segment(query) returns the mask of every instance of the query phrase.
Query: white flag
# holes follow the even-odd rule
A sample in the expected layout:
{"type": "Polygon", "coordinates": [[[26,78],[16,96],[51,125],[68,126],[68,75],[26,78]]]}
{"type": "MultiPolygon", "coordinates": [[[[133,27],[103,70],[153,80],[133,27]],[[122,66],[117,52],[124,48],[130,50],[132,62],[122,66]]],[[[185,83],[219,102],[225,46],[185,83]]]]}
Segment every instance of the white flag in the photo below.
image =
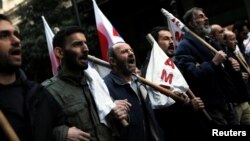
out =
{"type": "Polygon", "coordinates": [[[52,68],[52,72],[54,76],[58,74],[58,73],[57,69],[59,65],[58,61],[55,56],[53,49],[53,47],[52,43],[54,35],[48,24],[45,19],[43,15],[42,17],[43,23],[45,31],[45,32],[47,43],[49,54],[52,68]]]}
{"type": "Polygon", "coordinates": [[[90,65],[89,65],[88,69],[84,71],[85,75],[86,75],[90,90],[95,101],[96,107],[97,105],[98,115],[100,119],[100,123],[101,122],[105,124],[108,125],[107,120],[106,122],[106,117],[110,112],[116,105],[115,104],[112,100],[109,93],[108,89],[104,81],[95,69],[90,65]]]}
{"type": "Polygon", "coordinates": [[[111,71],[111,69],[105,66],[100,65],[96,63],[92,63],[92,67],[95,68],[95,69],[99,74],[101,78],[103,78],[108,75],[111,71]]]}
{"type": "Polygon", "coordinates": [[[250,55],[250,31],[248,34],[248,38],[243,41],[243,43],[246,49],[245,50],[245,54],[246,54],[250,55]]]}
{"type": "MultiPolygon", "coordinates": [[[[174,63],[172,59],[168,57],[153,38],[152,35],[150,39],[151,39],[153,43],[153,47],[151,51],[151,54],[147,69],[146,75],[146,79],[153,82],[165,87],[169,88],[172,92],[183,93],[185,93],[189,88],[189,87],[186,81],[179,70],[174,63]]],[[[165,107],[171,105],[175,102],[172,98],[166,96],[155,90],[151,88],[149,88],[150,90],[150,94],[149,95],[153,108],[160,108],[163,106],[165,107]]]]}
{"type": "Polygon", "coordinates": [[[173,37],[174,42],[176,47],[178,46],[179,42],[183,39],[184,35],[184,32],[182,30],[185,26],[180,20],[175,17],[170,13],[164,9],[162,9],[163,14],[167,17],[168,27],[173,37]]]}

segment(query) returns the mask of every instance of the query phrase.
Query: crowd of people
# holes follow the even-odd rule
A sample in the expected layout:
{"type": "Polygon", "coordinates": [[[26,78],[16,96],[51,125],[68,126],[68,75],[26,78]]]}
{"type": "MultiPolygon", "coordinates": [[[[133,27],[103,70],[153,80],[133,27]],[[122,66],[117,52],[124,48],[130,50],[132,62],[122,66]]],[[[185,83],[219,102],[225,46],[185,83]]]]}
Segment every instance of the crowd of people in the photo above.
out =
{"type": "MultiPolygon", "coordinates": [[[[176,101],[170,104],[163,105],[159,108],[151,103],[154,99],[149,98],[148,87],[138,79],[138,75],[145,77],[150,57],[150,52],[139,72],[134,51],[128,43],[120,42],[114,44],[108,50],[108,60],[112,71],[103,78],[103,83],[107,89],[113,102],[106,110],[104,117],[105,123],[101,122],[98,104],[85,71],[90,67],[88,63],[88,55],[89,51],[84,30],[78,26],[65,27],[55,34],[53,41],[54,52],[60,63],[59,74],[45,81],[41,84],[28,80],[21,68],[22,63],[21,42],[18,32],[12,22],[4,15],[0,14],[0,109],[6,117],[14,132],[21,141],[129,141],[163,141],[173,139],[177,140],[182,139],[183,135],[188,139],[206,140],[211,128],[215,126],[234,125],[250,125],[250,87],[249,74],[250,56],[243,42],[248,36],[248,27],[245,21],[236,22],[232,29],[223,28],[217,24],[210,25],[208,17],[204,13],[203,9],[195,7],[188,10],[184,15],[183,20],[185,25],[202,39],[211,45],[216,51],[210,49],[192,34],[187,32],[176,48],[170,30],[165,26],[158,26],[152,29],[151,34],[165,54],[171,58],[182,74],[191,89],[197,97],[191,97],[185,93],[176,93],[184,102],[176,101]],[[207,119],[201,111],[205,109],[212,120],[207,119]],[[121,121],[128,121],[125,126],[121,121]]],[[[9,141],[12,135],[4,128],[0,128],[0,141],[9,141]]]]}

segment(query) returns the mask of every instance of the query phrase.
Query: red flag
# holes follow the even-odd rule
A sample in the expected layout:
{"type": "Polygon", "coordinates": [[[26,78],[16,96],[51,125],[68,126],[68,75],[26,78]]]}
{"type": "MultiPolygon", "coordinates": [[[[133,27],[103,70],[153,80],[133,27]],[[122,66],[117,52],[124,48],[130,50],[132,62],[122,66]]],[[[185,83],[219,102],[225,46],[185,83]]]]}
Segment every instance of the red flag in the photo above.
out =
{"type": "Polygon", "coordinates": [[[118,42],[124,42],[124,41],[117,31],[112,25],[102,12],[100,10],[95,1],[96,0],[92,0],[93,2],[95,16],[97,29],[98,30],[98,34],[100,43],[102,55],[102,59],[106,61],[108,60],[107,57],[107,52],[108,48],[112,46],[114,44],[118,42]]]}

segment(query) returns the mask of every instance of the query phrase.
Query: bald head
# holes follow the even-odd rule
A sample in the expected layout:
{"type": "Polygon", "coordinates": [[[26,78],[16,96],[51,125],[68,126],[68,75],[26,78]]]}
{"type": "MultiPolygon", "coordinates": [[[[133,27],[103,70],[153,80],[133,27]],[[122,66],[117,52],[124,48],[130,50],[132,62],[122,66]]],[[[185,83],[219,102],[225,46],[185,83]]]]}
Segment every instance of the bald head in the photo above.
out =
{"type": "Polygon", "coordinates": [[[210,34],[211,38],[215,39],[216,41],[223,42],[224,36],[224,30],[221,26],[217,24],[213,24],[212,26],[211,24],[211,33],[210,34]]]}
{"type": "Polygon", "coordinates": [[[213,24],[212,26],[211,24],[211,31],[212,29],[211,34],[214,34],[215,31],[217,31],[222,28],[221,26],[217,24],[213,24]]]}
{"type": "Polygon", "coordinates": [[[229,30],[227,30],[223,33],[225,34],[225,38],[224,38],[226,46],[234,50],[236,49],[236,46],[238,42],[237,41],[235,33],[229,30]]]}
{"type": "Polygon", "coordinates": [[[131,75],[136,69],[136,61],[135,57],[134,52],[130,45],[126,43],[116,43],[110,48],[109,49],[108,56],[109,54],[109,62],[113,71],[114,71],[121,76],[122,76],[127,79],[127,76],[129,79],[131,75]]]}

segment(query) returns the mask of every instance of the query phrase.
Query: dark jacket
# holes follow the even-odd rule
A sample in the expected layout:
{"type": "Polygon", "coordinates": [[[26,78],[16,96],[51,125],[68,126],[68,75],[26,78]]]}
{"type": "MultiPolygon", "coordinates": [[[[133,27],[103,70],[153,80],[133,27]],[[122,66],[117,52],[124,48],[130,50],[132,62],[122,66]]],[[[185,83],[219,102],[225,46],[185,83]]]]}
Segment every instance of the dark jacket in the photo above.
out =
{"type": "MultiPolygon", "coordinates": [[[[5,98],[0,101],[0,108],[3,112],[20,139],[22,141],[52,141],[52,129],[56,126],[62,124],[64,121],[62,114],[62,110],[61,110],[59,105],[43,86],[32,81],[27,80],[25,75],[20,69],[17,73],[17,81],[10,85],[0,85],[0,98],[5,98]],[[12,95],[17,97],[10,97],[6,95],[12,95]],[[17,111],[17,109],[23,109],[23,111],[17,111]],[[7,103],[4,101],[8,101],[7,103]]],[[[5,134],[0,129],[0,140],[3,141],[7,140],[5,134]]]]}
{"type": "Polygon", "coordinates": [[[147,92],[144,85],[143,85],[134,77],[132,77],[133,81],[131,82],[135,87],[133,88],[138,90],[138,95],[133,89],[129,83],[119,77],[115,72],[111,71],[111,73],[104,78],[104,80],[109,90],[111,97],[115,100],[122,100],[127,99],[132,105],[132,107],[130,107],[129,116],[129,125],[128,127],[124,127],[119,123],[116,124],[116,128],[117,128],[120,134],[119,138],[117,139],[120,141],[161,141],[163,138],[161,134],[161,132],[157,124],[152,110],[147,92]]]}
{"type": "MultiPolygon", "coordinates": [[[[207,108],[208,107],[218,107],[219,105],[223,105],[231,101],[229,100],[237,94],[232,79],[225,69],[223,65],[227,64],[226,63],[222,65],[215,66],[212,60],[214,54],[202,43],[199,40],[188,33],[186,33],[183,40],[180,43],[175,53],[176,64],[182,72],[190,87],[196,95],[201,97],[207,108]]],[[[213,46],[218,50],[223,50],[218,46],[213,46]]]]}
{"type": "MultiPolygon", "coordinates": [[[[241,70],[240,69],[240,71],[235,71],[232,67],[231,65],[225,65],[228,67],[226,68],[228,73],[229,73],[233,80],[234,85],[237,91],[237,95],[236,95],[233,97],[231,99],[232,102],[237,103],[248,102],[250,99],[250,95],[249,97],[247,86],[245,82],[242,77],[242,70],[241,72],[242,69],[244,72],[245,70],[244,68],[241,64],[241,70]]],[[[238,61],[240,63],[236,56],[234,52],[235,51],[228,47],[225,47],[225,51],[228,57],[231,57],[238,61]]]]}
{"type": "Polygon", "coordinates": [[[59,103],[62,108],[64,113],[66,117],[66,121],[65,124],[54,129],[54,135],[56,141],[65,141],[68,133],[68,129],[73,126],[91,134],[91,141],[113,141],[114,139],[113,130],[102,123],[100,121],[98,116],[96,107],[95,102],[92,96],[87,83],[85,75],[79,75],[75,76],[62,69],[59,73],[59,75],[48,80],[43,83],[49,91],[59,103]]]}

